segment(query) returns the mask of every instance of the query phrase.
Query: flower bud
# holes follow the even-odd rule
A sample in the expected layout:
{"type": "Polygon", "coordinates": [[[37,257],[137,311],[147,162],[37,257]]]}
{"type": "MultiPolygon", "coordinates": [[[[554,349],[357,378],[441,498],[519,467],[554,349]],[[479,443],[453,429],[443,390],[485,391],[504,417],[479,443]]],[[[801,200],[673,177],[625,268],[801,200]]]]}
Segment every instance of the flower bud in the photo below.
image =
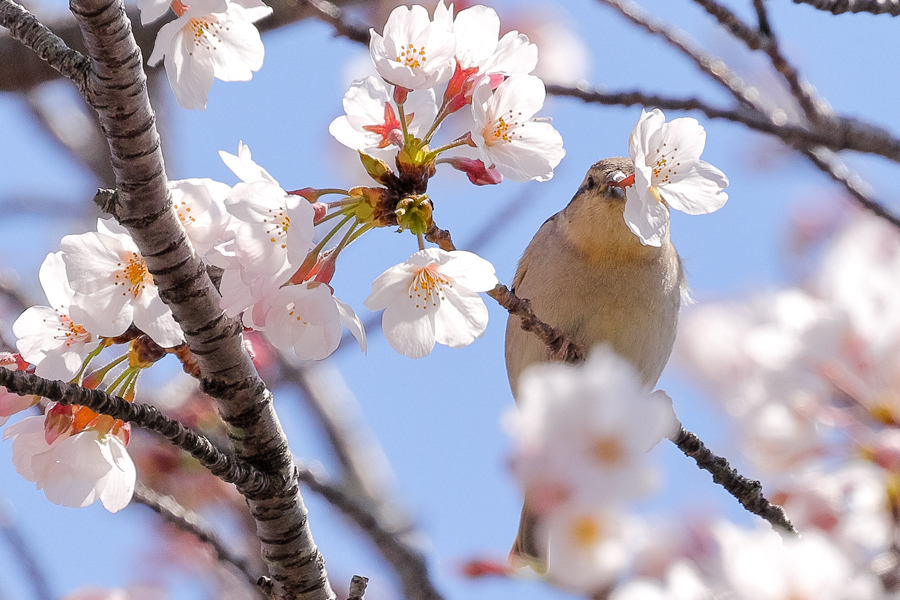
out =
{"type": "Polygon", "coordinates": [[[422,195],[408,196],[399,202],[395,211],[396,218],[401,229],[408,230],[417,235],[424,235],[431,227],[433,223],[432,218],[433,205],[427,195],[421,194],[422,195]]]}

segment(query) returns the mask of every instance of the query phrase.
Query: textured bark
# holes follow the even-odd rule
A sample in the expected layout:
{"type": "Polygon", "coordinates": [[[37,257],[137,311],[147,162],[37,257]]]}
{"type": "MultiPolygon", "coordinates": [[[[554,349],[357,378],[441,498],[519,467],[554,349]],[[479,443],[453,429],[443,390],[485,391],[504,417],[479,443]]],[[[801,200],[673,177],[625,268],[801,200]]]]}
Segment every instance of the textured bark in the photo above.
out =
{"type": "Polygon", "coordinates": [[[243,345],[240,324],[225,317],[219,306],[219,297],[199,259],[195,256],[171,203],[154,113],[150,107],[141,51],[135,42],[122,0],[72,0],[70,7],[81,30],[86,54],[93,60],[84,91],[85,99],[97,112],[110,147],[117,188],[114,202],[107,208],[130,231],[146,262],[160,293],[184,331],[189,349],[197,358],[203,377],[203,389],[217,400],[237,456],[263,472],[280,477],[284,483],[270,495],[246,494],[277,598],[334,599],[324,566],[324,561],[313,540],[285,436],[272,406],[272,396],[260,379],[243,345]]]}

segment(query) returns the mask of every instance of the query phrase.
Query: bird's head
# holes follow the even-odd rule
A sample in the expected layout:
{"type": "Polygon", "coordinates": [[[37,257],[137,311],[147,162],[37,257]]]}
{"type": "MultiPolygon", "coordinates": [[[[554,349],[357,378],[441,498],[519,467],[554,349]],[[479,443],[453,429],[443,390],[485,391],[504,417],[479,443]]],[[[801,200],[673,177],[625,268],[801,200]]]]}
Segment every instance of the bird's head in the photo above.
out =
{"type": "Polygon", "coordinates": [[[630,231],[623,217],[626,198],[625,188],[634,183],[634,166],[630,159],[623,157],[613,157],[598,161],[590,167],[581,185],[564,212],[565,229],[570,242],[586,254],[600,260],[607,260],[617,257],[623,259],[649,257],[653,252],[652,248],[642,245],[636,235],[630,231]]]}

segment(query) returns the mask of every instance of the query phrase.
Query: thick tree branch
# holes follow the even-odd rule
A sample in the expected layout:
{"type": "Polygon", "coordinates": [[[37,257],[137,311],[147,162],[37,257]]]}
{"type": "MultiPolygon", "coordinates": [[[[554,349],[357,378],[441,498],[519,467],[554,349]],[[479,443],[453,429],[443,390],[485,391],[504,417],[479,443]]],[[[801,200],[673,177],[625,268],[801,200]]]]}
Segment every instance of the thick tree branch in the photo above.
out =
{"type": "Polygon", "coordinates": [[[405,539],[407,531],[397,529],[385,524],[371,512],[362,507],[339,487],[329,482],[322,476],[299,464],[296,467],[298,477],[314,492],[320,495],[354,522],[368,535],[385,559],[390,563],[401,579],[405,597],[409,600],[441,600],[442,596],[434,587],[431,581],[425,556],[419,550],[405,539]]]}
{"type": "Polygon", "coordinates": [[[900,16],[900,0],[792,0],[796,4],[803,4],[811,6],[819,10],[829,12],[835,15],[846,13],[868,13],[877,15],[882,14],[888,14],[892,16],[900,16]]]}
{"type": "Polygon", "coordinates": [[[761,517],[778,530],[785,533],[796,534],[796,530],[780,506],[772,504],[762,495],[762,484],[758,481],[748,479],[731,468],[727,460],[712,453],[695,434],[682,428],[672,440],[679,449],[697,462],[698,467],[711,473],[714,482],[720,485],[739,501],[746,510],[761,517]]]}
{"type": "Polygon", "coordinates": [[[276,597],[328,600],[335,598],[324,567],[324,560],[313,541],[287,441],[272,405],[272,396],[258,376],[242,341],[240,324],[226,317],[219,307],[219,296],[199,259],[195,256],[171,203],[154,115],[149,103],[141,51],[135,42],[122,0],[71,0],[70,6],[82,33],[87,54],[93,61],[86,87],[86,101],[96,110],[110,146],[117,191],[114,205],[107,207],[133,237],[163,298],[184,332],[191,353],[197,358],[202,376],[202,389],[216,399],[238,457],[284,483],[266,495],[246,494],[250,511],[254,518],[276,597]]]}
{"type": "Polygon", "coordinates": [[[219,562],[232,568],[242,574],[250,586],[262,600],[266,597],[257,585],[260,576],[252,573],[251,568],[246,559],[235,556],[229,551],[215,533],[204,524],[198,515],[182,506],[170,496],[160,494],[138,482],[135,488],[133,497],[134,501],[144,505],[156,512],[167,521],[180,529],[193,535],[202,542],[211,546],[219,562]]]}
{"type": "MultiPolygon", "coordinates": [[[[80,53],[68,47],[64,41],[39,22],[36,17],[12,0],[0,0],[0,26],[7,28],[14,38],[35,52],[38,57],[63,76],[72,81],[80,91],[84,91],[86,75],[90,67],[90,60],[80,53]]],[[[2,71],[19,71],[20,69],[6,68],[2,71]]],[[[8,66],[15,63],[3,62],[8,66]]]]}
{"type": "Polygon", "coordinates": [[[45,379],[23,371],[12,371],[0,368],[0,385],[19,395],[37,395],[65,405],[78,405],[85,406],[98,413],[109,415],[159,434],[193,456],[212,473],[227,483],[233,483],[243,494],[264,495],[283,485],[279,478],[263,473],[219,450],[204,436],[185,427],[179,422],[164,415],[154,406],[130,402],[102,391],[45,379]]]}

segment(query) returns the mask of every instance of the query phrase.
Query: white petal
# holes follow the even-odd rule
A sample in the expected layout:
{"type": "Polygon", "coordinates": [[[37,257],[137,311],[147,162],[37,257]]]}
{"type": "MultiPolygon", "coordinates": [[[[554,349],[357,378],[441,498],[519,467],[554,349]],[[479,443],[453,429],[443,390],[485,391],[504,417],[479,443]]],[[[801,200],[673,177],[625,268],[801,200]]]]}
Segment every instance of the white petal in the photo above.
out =
{"type": "Polygon", "coordinates": [[[655,200],[650,194],[641,195],[635,190],[635,186],[631,186],[626,189],[626,203],[624,211],[624,219],[630,230],[637,235],[643,245],[660,247],[667,230],[668,218],[668,211],[664,204],[655,200]]]}

